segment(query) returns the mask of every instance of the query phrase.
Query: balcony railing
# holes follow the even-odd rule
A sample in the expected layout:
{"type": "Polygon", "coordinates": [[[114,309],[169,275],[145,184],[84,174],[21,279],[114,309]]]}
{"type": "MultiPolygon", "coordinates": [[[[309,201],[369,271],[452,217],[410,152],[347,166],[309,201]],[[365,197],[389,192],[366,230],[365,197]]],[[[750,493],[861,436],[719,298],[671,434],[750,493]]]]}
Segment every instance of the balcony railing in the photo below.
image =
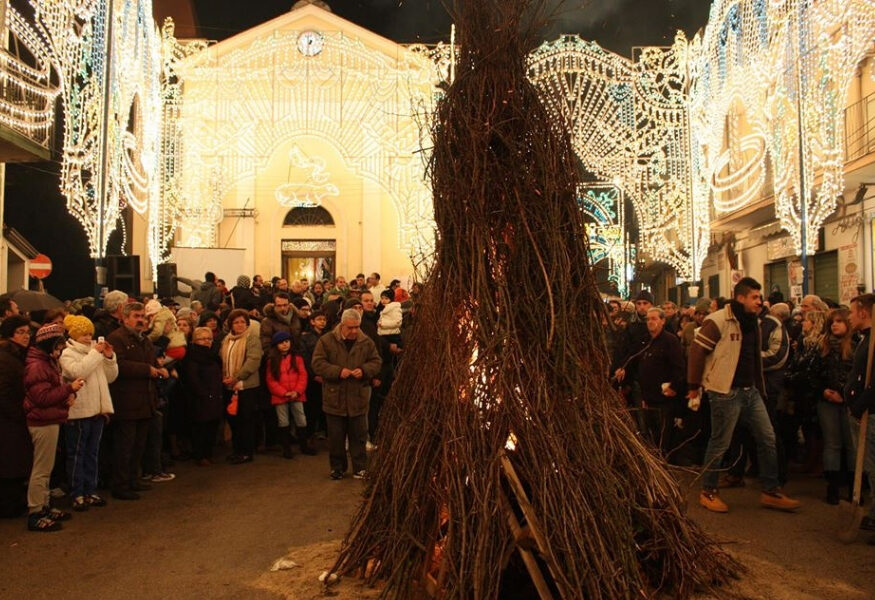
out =
{"type": "Polygon", "coordinates": [[[845,109],[845,158],[846,162],[858,159],[875,151],[875,92],[845,109]]]}

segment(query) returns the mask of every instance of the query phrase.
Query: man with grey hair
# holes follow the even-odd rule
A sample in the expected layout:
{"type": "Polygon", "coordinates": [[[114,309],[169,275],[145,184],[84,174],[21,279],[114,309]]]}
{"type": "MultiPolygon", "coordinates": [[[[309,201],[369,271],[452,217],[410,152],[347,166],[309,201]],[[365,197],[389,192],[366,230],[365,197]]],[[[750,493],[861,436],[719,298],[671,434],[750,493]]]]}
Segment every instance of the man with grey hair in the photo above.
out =
{"type": "Polygon", "coordinates": [[[106,338],[120,326],[122,319],[122,308],[128,301],[128,296],[124,291],[114,290],[106,294],[103,300],[103,307],[96,312],[93,319],[93,323],[95,327],[94,339],[101,337],[106,338]]]}
{"type": "Polygon", "coordinates": [[[828,305],[818,296],[813,294],[810,294],[803,297],[799,306],[804,316],[807,312],[818,311],[826,313],[829,309],[828,305]]]}
{"type": "Polygon", "coordinates": [[[352,460],[353,476],[358,479],[366,478],[368,419],[371,383],[380,371],[382,361],[373,341],[361,331],[361,313],[354,309],[348,309],[343,312],[339,325],[319,339],[313,352],[312,371],[323,380],[323,410],[326,416],[331,474],[332,480],[340,480],[347,469],[347,459],[345,447],[347,443],[352,460]]]}
{"type": "Polygon", "coordinates": [[[149,485],[139,481],[138,472],[145,450],[150,423],[155,413],[157,398],[156,379],[169,377],[168,370],[158,363],[152,342],[144,334],[146,327],[144,305],[136,303],[125,303],[121,309],[122,325],[106,339],[116,349],[119,371],[118,378],[109,386],[115,411],[113,419],[113,466],[111,491],[114,498],[122,500],[139,500],[139,491],[150,489],[149,485]]]}

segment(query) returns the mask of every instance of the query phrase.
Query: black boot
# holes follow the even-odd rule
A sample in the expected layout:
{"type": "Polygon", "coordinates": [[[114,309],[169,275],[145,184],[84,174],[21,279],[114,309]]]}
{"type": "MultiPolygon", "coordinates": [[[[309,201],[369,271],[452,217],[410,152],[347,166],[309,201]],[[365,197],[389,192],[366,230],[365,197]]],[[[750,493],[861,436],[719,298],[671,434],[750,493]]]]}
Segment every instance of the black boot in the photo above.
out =
{"type": "Polygon", "coordinates": [[[836,471],[827,471],[825,474],[827,482],[827,486],[826,503],[832,505],[838,505],[839,503],[840,473],[836,471]]]}
{"type": "Polygon", "coordinates": [[[281,443],[282,447],[282,454],[283,458],[289,459],[293,458],[293,455],[291,447],[291,439],[290,426],[286,426],[278,428],[281,443]]]}
{"type": "Polygon", "coordinates": [[[306,427],[297,427],[297,438],[299,442],[301,453],[312,456],[317,454],[316,449],[311,444],[311,435],[306,427]]]}

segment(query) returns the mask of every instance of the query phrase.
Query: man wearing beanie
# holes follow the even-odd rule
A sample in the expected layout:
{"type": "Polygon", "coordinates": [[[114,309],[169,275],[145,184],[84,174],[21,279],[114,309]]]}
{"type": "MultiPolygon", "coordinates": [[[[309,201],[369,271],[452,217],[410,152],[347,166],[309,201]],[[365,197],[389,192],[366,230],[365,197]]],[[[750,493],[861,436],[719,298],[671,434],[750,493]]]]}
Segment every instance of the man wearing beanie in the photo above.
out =
{"type": "Polygon", "coordinates": [[[110,388],[115,412],[113,442],[113,470],[111,491],[114,498],[125,500],[139,500],[138,491],[150,489],[149,485],[139,481],[139,468],[144,454],[149,427],[157,405],[156,379],[169,377],[169,372],[158,364],[153,343],[143,334],[146,328],[144,306],[139,303],[127,303],[122,309],[123,325],[106,339],[116,350],[118,358],[119,376],[110,388]]]}

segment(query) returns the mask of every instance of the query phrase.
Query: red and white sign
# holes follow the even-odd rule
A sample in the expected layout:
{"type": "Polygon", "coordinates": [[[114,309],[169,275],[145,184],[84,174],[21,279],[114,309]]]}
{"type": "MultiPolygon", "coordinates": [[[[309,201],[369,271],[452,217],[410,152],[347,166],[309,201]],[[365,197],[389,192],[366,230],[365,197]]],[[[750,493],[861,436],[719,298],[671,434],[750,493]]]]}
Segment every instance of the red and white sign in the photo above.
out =
{"type": "Polygon", "coordinates": [[[35,258],[31,259],[29,269],[29,276],[42,280],[50,275],[52,271],[52,263],[48,256],[39,253],[35,258]]]}

